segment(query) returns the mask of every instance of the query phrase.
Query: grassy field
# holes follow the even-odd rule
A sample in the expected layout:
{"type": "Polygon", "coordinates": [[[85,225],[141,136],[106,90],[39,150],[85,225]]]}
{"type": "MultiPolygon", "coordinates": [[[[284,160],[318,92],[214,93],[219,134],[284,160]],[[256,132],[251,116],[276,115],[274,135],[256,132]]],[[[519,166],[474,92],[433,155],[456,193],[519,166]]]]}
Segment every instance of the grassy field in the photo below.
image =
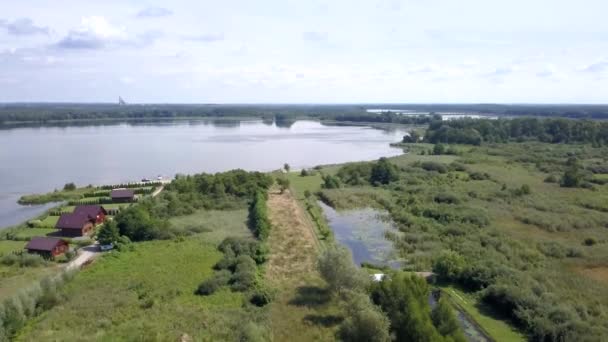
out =
{"type": "Polygon", "coordinates": [[[237,338],[243,321],[261,319],[255,309],[242,307],[244,299],[242,293],[223,290],[206,297],[197,296],[193,292],[201,282],[213,273],[213,265],[221,258],[221,254],[216,248],[217,242],[229,235],[245,236],[250,234],[245,224],[246,210],[209,212],[201,211],[189,216],[176,218],[174,224],[200,224],[210,230],[187,238],[173,241],[156,241],[137,243],[134,251],[108,253],[92,266],[80,272],[63,290],[66,299],[64,303],[34,320],[20,334],[19,340],[56,340],[79,341],[85,336],[92,340],[176,340],[186,335],[196,340],[232,340],[237,338]]]}

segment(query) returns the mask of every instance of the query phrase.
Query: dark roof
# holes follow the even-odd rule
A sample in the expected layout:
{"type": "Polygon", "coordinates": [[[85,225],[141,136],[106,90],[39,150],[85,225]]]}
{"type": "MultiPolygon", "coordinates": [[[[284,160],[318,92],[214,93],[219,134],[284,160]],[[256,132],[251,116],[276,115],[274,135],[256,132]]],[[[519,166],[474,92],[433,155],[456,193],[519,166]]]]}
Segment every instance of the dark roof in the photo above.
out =
{"type": "Polygon", "coordinates": [[[81,229],[88,222],[94,222],[101,211],[105,214],[107,214],[106,210],[102,206],[98,205],[82,205],[76,207],[73,213],[62,214],[59,219],[55,227],[59,229],[81,229]]]}
{"type": "Polygon", "coordinates": [[[67,213],[61,215],[55,227],[59,229],[82,229],[85,224],[94,220],[89,215],[81,213],[67,213]]]}
{"type": "Polygon", "coordinates": [[[133,190],[125,189],[115,189],[111,191],[110,197],[113,198],[133,198],[134,196],[134,192],[133,190]]]}
{"type": "Polygon", "coordinates": [[[91,218],[95,218],[101,211],[105,214],[107,214],[106,210],[102,206],[98,205],[80,205],[75,208],[73,212],[76,213],[80,213],[85,214],[91,217],[91,218]]]}
{"type": "Polygon", "coordinates": [[[58,238],[46,237],[33,237],[28,243],[25,248],[29,250],[47,251],[51,251],[59,244],[63,242],[63,240],[58,238]]]}

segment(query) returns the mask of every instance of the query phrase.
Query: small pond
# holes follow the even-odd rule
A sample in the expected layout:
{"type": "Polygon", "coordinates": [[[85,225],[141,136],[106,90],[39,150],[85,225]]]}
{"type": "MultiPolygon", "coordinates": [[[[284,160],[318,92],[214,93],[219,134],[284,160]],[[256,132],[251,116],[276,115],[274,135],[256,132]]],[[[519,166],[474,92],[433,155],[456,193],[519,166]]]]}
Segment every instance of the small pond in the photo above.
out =
{"type": "Polygon", "coordinates": [[[385,231],[396,231],[387,216],[386,212],[370,208],[356,209],[341,211],[337,211],[323,202],[319,202],[337,241],[348,248],[351,252],[355,263],[359,265],[364,262],[388,266],[399,269],[402,264],[393,248],[392,242],[385,238],[385,231]]]}

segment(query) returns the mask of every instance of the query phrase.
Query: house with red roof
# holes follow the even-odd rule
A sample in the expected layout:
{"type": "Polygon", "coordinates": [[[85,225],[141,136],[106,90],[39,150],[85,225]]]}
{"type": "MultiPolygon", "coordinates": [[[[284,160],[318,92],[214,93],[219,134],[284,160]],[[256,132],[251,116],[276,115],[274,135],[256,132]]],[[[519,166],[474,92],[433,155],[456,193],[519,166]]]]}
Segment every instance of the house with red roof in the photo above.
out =
{"type": "Polygon", "coordinates": [[[104,222],[107,212],[101,205],[82,205],[76,207],[72,213],[66,213],[61,215],[55,227],[61,230],[61,234],[64,236],[68,236],[75,237],[88,235],[96,225],[104,222]]]}
{"type": "Polygon", "coordinates": [[[33,237],[24,248],[30,253],[34,253],[42,255],[46,257],[55,257],[61,255],[69,250],[69,244],[64,240],[59,238],[47,237],[33,237]]]}
{"type": "Polygon", "coordinates": [[[133,202],[135,195],[134,191],[130,189],[113,189],[110,194],[110,196],[113,202],[133,202]]]}

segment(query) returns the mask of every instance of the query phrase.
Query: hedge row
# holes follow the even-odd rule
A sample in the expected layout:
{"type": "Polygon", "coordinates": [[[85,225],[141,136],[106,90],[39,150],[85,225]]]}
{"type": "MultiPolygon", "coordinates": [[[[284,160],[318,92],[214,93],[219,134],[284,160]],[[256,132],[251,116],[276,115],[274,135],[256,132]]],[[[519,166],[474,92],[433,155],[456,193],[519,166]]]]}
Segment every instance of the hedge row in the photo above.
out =
{"type": "Polygon", "coordinates": [[[127,183],[110,185],[106,185],[100,186],[100,188],[106,190],[110,190],[118,188],[140,188],[146,186],[146,187],[150,186],[154,187],[161,186],[163,183],[159,181],[154,181],[156,182],[150,182],[142,183],[144,182],[127,183]]]}
{"type": "Polygon", "coordinates": [[[267,212],[267,208],[266,199],[265,193],[258,191],[255,195],[249,209],[249,220],[250,228],[258,239],[262,241],[266,240],[269,234],[270,230],[270,222],[268,218],[267,212]]]}

